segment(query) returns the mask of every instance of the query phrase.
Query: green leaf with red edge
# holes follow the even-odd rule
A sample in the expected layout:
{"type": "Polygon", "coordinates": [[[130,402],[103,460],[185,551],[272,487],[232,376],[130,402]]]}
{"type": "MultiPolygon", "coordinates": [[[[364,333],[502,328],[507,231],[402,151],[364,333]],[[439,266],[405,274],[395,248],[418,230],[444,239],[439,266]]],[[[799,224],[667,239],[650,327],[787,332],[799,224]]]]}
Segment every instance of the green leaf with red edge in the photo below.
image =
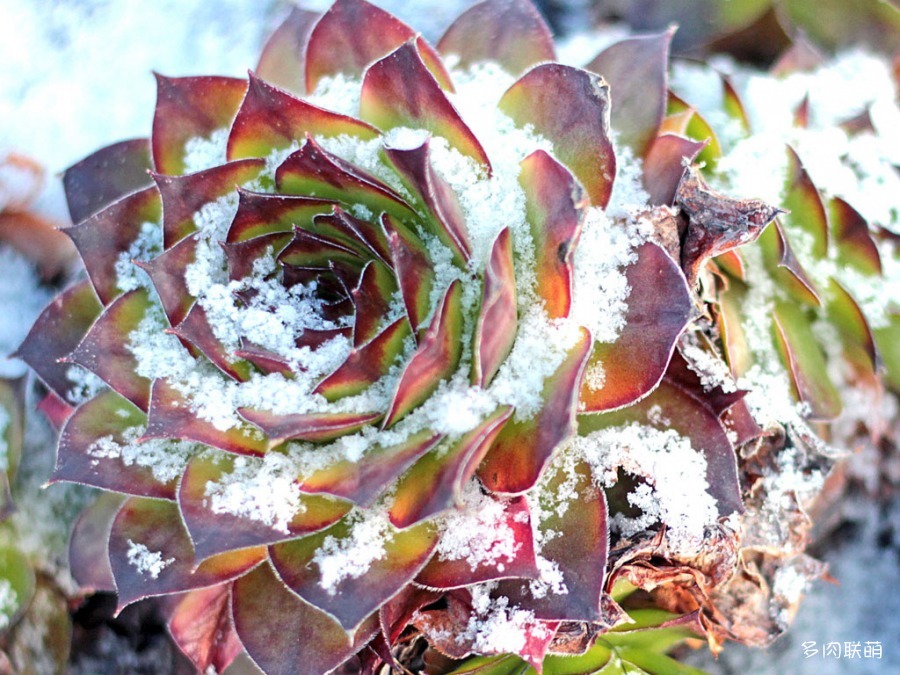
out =
{"type": "Polygon", "coordinates": [[[553,143],[555,157],[569,168],[586,190],[592,205],[605,207],[609,202],[616,173],[616,161],[609,130],[610,102],[609,87],[603,79],[592,73],[565,65],[551,63],[537,66],[525,74],[505,92],[499,103],[500,110],[512,118],[517,126],[533,125],[534,131],[553,143]],[[560,106],[560,101],[566,101],[566,106],[560,106]]]}
{"type": "Polygon", "coordinates": [[[794,393],[798,400],[809,405],[812,419],[819,420],[832,420],[839,415],[842,407],[840,395],[827,373],[826,358],[813,333],[810,321],[804,309],[794,303],[783,301],[776,301],[773,316],[773,337],[784,364],[790,374],[794,393]]]}
{"type": "Polygon", "coordinates": [[[889,56],[897,53],[900,48],[900,14],[895,3],[872,0],[860,0],[849,4],[840,0],[821,0],[811,5],[801,0],[782,0],[775,5],[779,15],[779,20],[792,27],[797,33],[806,35],[817,44],[830,51],[837,51],[842,48],[851,48],[855,45],[864,44],[871,50],[876,50],[889,56]]]}
{"type": "Polygon", "coordinates": [[[513,578],[520,579],[535,579],[540,576],[535,555],[531,516],[526,498],[522,496],[505,498],[491,496],[487,498],[505,504],[502,522],[497,523],[495,530],[458,532],[453,536],[462,537],[469,535],[473,550],[485,548],[489,551],[510,536],[515,543],[511,556],[507,556],[502,553],[488,556],[474,564],[464,557],[454,558],[441,553],[433,557],[416,578],[416,583],[431,588],[446,590],[494,580],[513,578]]]}
{"type": "Polygon", "coordinates": [[[356,311],[353,338],[354,348],[359,347],[372,339],[377,335],[382,321],[387,315],[392,297],[399,291],[396,280],[390,269],[377,260],[369,261],[363,271],[359,283],[351,292],[356,311]]]}
{"type": "Polygon", "coordinates": [[[91,282],[104,305],[110,304],[114,298],[121,294],[115,267],[121,253],[126,252],[140,235],[144,223],[159,223],[161,212],[160,196],[156,188],[149,188],[127,196],[114,203],[78,224],[63,231],[72,239],[81,256],[91,282]]]}
{"type": "Polygon", "coordinates": [[[575,418],[578,401],[578,391],[591,349],[592,339],[590,334],[585,328],[580,328],[578,338],[556,371],[545,380],[542,393],[543,405],[532,418],[522,421],[515,420],[506,424],[478,469],[478,476],[490,491],[502,493],[523,493],[535,484],[557,448],[568,440],[575,433],[575,418]]]}
{"type": "Polygon", "coordinates": [[[744,259],[739,250],[732,249],[715,257],[714,260],[720,270],[734,278],[742,281],[746,281],[746,267],[744,259]]]}
{"type": "Polygon", "coordinates": [[[306,82],[307,92],[312,92],[323,78],[342,74],[350,78],[360,78],[371,65],[403,44],[415,39],[416,48],[427,67],[443,88],[452,91],[453,87],[437,53],[408,26],[385,11],[363,0],[337,0],[323,16],[310,35],[306,53],[306,82]]]}
{"type": "Polygon", "coordinates": [[[765,264],[769,273],[781,289],[785,289],[796,300],[810,306],[822,306],[820,292],[807,273],[796,256],[785,231],[777,220],[772,227],[766,228],[759,237],[759,244],[762,250],[765,264]]]}
{"type": "Polygon", "coordinates": [[[290,155],[276,170],[276,183],[280,191],[287,194],[302,195],[337,201],[349,207],[361,204],[376,213],[387,212],[400,219],[415,218],[415,213],[407,203],[388,186],[372,176],[322,149],[312,138],[307,138],[305,144],[298,150],[290,155]]]}
{"type": "Polygon", "coordinates": [[[729,77],[721,73],[720,76],[722,83],[722,103],[723,111],[733,120],[737,122],[744,136],[750,135],[751,131],[749,118],[742,101],[731,81],[729,77]]]}
{"type": "Polygon", "coordinates": [[[421,458],[399,481],[389,513],[392,524],[400,529],[435,515],[460,503],[463,486],[469,481],[496,438],[512,415],[514,409],[510,406],[502,406],[457,440],[433,450],[421,458]]]}
{"type": "Polygon", "coordinates": [[[287,196],[255,192],[239,189],[238,194],[239,198],[237,211],[228,231],[226,242],[237,243],[275,233],[292,233],[295,226],[311,230],[314,216],[330,213],[334,205],[332,201],[300,196],[287,196]]]}
{"type": "Polygon", "coordinates": [[[153,183],[148,173],[151,167],[149,139],[133,139],[106,146],[66,169],[62,176],[68,209],[73,223],[79,222],[128,194],[149,186],[153,183]]]}
{"type": "Polygon", "coordinates": [[[601,366],[606,374],[602,388],[594,389],[589,381],[585,381],[581,390],[582,409],[587,412],[598,412],[615,409],[632,403],[651,391],[661,380],[671,357],[677,340],[693,315],[693,304],[684,276],[674,261],[657,244],[645,243],[637,249],[637,261],[626,268],[625,273],[631,293],[627,301],[626,322],[617,340],[612,343],[596,343],[587,368],[601,366]]]}
{"type": "Polygon", "coordinates": [[[46,385],[61,398],[65,399],[72,385],[67,376],[71,364],[58,362],[75,349],[103,309],[89,281],[81,281],[57,295],[38,317],[25,339],[13,355],[24,360],[46,385]]]}
{"type": "Polygon", "coordinates": [[[717,163],[722,154],[722,148],[717,136],[709,123],[691,106],[675,94],[669,90],[667,102],[667,113],[670,117],[663,121],[663,130],[677,133],[706,144],[697,156],[696,161],[701,164],[705,164],[710,170],[714,170],[717,163]],[[679,120],[674,126],[669,126],[673,116],[678,116],[679,120]]]}
{"type": "Polygon", "coordinates": [[[295,378],[295,374],[291,367],[290,362],[278,354],[247,341],[245,338],[241,338],[241,348],[235,351],[235,355],[248,361],[265,374],[279,373],[286,379],[290,380],[295,378]]]}
{"type": "Polygon", "coordinates": [[[200,303],[195,303],[181,322],[170,330],[176,336],[192,345],[223,373],[234,380],[240,382],[246,382],[254,371],[251,364],[246,361],[233,357],[215,335],[204,308],[200,303]]]}
{"type": "Polygon", "coordinates": [[[188,266],[196,261],[197,236],[189,236],[146,262],[136,261],[135,264],[147,273],[153,284],[170,325],[175,326],[184,320],[196,300],[188,291],[184,273],[188,266]]]}
{"type": "Polygon", "coordinates": [[[230,127],[247,89],[247,82],[241,79],[213,76],[170,78],[157,74],[157,101],[152,130],[151,149],[155,170],[163,174],[177,175],[185,172],[185,152],[188,141],[194,138],[208,138],[213,132],[230,127]]]}
{"type": "Polygon", "coordinates": [[[795,228],[805,233],[812,238],[812,246],[810,252],[816,259],[824,259],[828,254],[828,225],[826,211],[820,194],[811,179],[797,154],[791,147],[787,145],[788,166],[783,205],[790,213],[784,218],[789,231],[795,228]]]}
{"type": "Polygon", "coordinates": [[[378,630],[377,616],[362,624],[353,635],[349,635],[337,621],[300,598],[285,585],[268,563],[263,563],[233,583],[231,606],[233,623],[242,644],[251,658],[268,675],[319,675],[331,671],[364,646],[378,630]]]}
{"type": "Polygon", "coordinates": [[[611,122],[620,142],[632,148],[638,158],[646,155],[657,134],[665,113],[667,97],[667,74],[669,50],[675,29],[671,27],[661,33],[627,38],[608,47],[587,65],[586,69],[602,76],[609,85],[615,101],[611,111],[611,122]]]}
{"type": "Polygon", "coordinates": [[[492,247],[490,256],[485,269],[482,300],[473,337],[473,348],[472,383],[483,388],[488,386],[510,352],[515,340],[518,318],[514,267],[511,234],[507,226],[498,235],[492,247]]]}
{"type": "Polygon", "coordinates": [[[686,388],[666,378],[649,396],[624,409],[599,415],[588,414],[579,416],[579,434],[583,436],[600,429],[625,425],[635,422],[663,430],[672,428],[680,435],[690,440],[694,450],[703,454],[707,464],[706,475],[710,494],[716,499],[720,516],[726,516],[736,511],[743,512],[743,505],[738,477],[735,451],[720,420],[705,402],[689,392],[686,388]]]}
{"type": "Polygon", "coordinates": [[[433,168],[430,157],[430,138],[425,138],[421,145],[413,148],[384,147],[384,154],[412,194],[416,195],[431,216],[424,223],[454,254],[454,262],[463,269],[471,256],[471,247],[468,239],[465,218],[457,196],[449,185],[433,168]]]}
{"type": "Polygon", "coordinates": [[[365,344],[353,348],[344,362],[333,372],[322,380],[314,389],[314,393],[322,395],[329,401],[334,401],[344,397],[359,394],[386,375],[403,351],[404,344],[411,333],[406,317],[401,317],[393,322],[374,338],[365,344]]]}
{"type": "Polygon", "coordinates": [[[263,455],[267,448],[266,438],[254,427],[244,424],[240,424],[226,430],[221,430],[194,412],[188,399],[164,379],[158,379],[153,382],[148,415],[148,426],[143,438],[169,438],[193,441],[238,454],[249,455],[263,455]]]}
{"type": "Polygon", "coordinates": [[[705,146],[706,141],[695,141],[680,135],[671,133],[663,133],[654,139],[644,159],[643,184],[649,196],[649,205],[670,205],[674,202],[676,191],[684,173],[684,161],[693,162],[705,146]]]}
{"type": "Polygon", "coordinates": [[[380,542],[367,541],[366,545],[383,546],[383,550],[363,574],[346,575],[328,583],[333,570],[314,559],[327,540],[332,541],[339,547],[345,542],[352,541],[354,519],[351,515],[328,529],[305,537],[269,546],[269,554],[276,571],[288,586],[303,599],[336,618],[347,631],[352,631],[385,602],[409,584],[430,557],[438,541],[438,534],[432,524],[424,523],[401,531],[388,526],[380,542]]]}
{"type": "Polygon", "coordinates": [[[366,73],[361,89],[360,115],[365,120],[384,130],[402,127],[425,129],[446,139],[450,145],[464,155],[471,158],[489,172],[490,162],[482,146],[461,117],[423,61],[413,42],[407,42],[371,66],[366,73]]]}
{"type": "Polygon", "coordinates": [[[276,259],[294,239],[293,232],[283,233],[276,232],[233,243],[224,242],[220,244],[225,255],[230,279],[236,281],[255,276],[254,271],[254,266],[256,262],[265,258],[271,258],[276,259]]]}
{"type": "Polygon", "coordinates": [[[347,459],[340,459],[300,479],[300,489],[308,493],[323,493],[351,500],[364,508],[370,506],[380,494],[422,456],[436,446],[443,437],[428,430],[424,430],[413,435],[405,441],[397,445],[387,447],[380,445],[370,449],[360,458],[354,461],[347,459]]]}
{"type": "Polygon", "coordinates": [[[195,567],[193,545],[180,516],[177,504],[171,501],[132,497],[125,501],[113,521],[109,542],[109,560],[116,584],[119,610],[140,599],[212,586],[226,582],[246,572],[265,558],[265,549],[261,547],[225,553],[208,559],[195,567]]]}
{"type": "Polygon", "coordinates": [[[289,15],[269,37],[263,47],[255,73],[261,78],[275,85],[298,94],[306,93],[305,74],[306,49],[310,35],[321,14],[296,7],[292,7],[289,15]]]}
{"type": "Polygon", "coordinates": [[[717,317],[717,323],[721,336],[725,356],[734,377],[744,377],[753,365],[754,361],[748,338],[744,328],[742,309],[745,305],[746,300],[747,288],[743,283],[736,281],[731,281],[728,288],[719,294],[718,302],[719,310],[717,317]]]}
{"type": "Polygon", "coordinates": [[[390,427],[428,398],[437,388],[442,380],[449,378],[458,366],[462,349],[463,316],[462,311],[462,283],[458,280],[453,280],[436,309],[430,325],[423,335],[416,350],[409,358],[394,392],[383,424],[385,428],[390,427]]]}
{"type": "Polygon", "coordinates": [[[518,580],[501,581],[493,595],[509,597],[511,604],[533,611],[537,619],[551,620],[602,621],[601,597],[603,593],[608,549],[608,518],[605,494],[593,482],[590,467],[582,461],[572,467],[551,469],[552,473],[542,483],[537,495],[546,518],[536,525],[541,532],[560,532],[560,536],[546,537],[541,549],[541,555],[557,565],[568,594],[555,594],[551,586],[541,598],[528,584],[518,580]]]}
{"type": "Polygon", "coordinates": [[[370,140],[380,135],[378,130],[362,121],[315,106],[269,84],[250,73],[249,88],[233,123],[228,141],[227,155],[230,160],[248,157],[265,157],[275,150],[283,150],[295,142],[301,142],[308,135],[319,138],[345,135],[364,140],[370,140]]]}
{"type": "Polygon", "coordinates": [[[197,230],[195,215],[205,206],[233,192],[237,186],[249,183],[259,177],[265,166],[265,161],[256,159],[245,159],[220,165],[185,176],[153,174],[162,201],[164,248],[168,249],[197,230]]]}
{"type": "Polygon", "coordinates": [[[332,215],[321,215],[315,217],[312,227],[313,232],[329,234],[330,236],[351,242],[358,247],[361,242],[368,250],[368,251],[391,268],[391,255],[384,230],[377,222],[372,222],[354,217],[338,206],[334,206],[332,215]]]}
{"type": "Polygon", "coordinates": [[[243,648],[231,623],[231,614],[229,604],[231,584],[223,584],[205,589],[190,591],[175,605],[168,623],[169,631],[173,640],[182,652],[200,672],[224,672],[243,648]]]}
{"type": "Polygon", "coordinates": [[[455,55],[459,58],[459,66],[465,68],[483,62],[497,62],[508,72],[516,77],[540,62],[556,60],[552,33],[535,7],[529,0],[485,0],[471,7],[457,18],[444,34],[436,46],[444,56],[455,55]]]}
{"type": "Polygon", "coordinates": [[[430,309],[430,296],[435,278],[435,273],[428,250],[418,236],[411,230],[385,213],[381,221],[386,234],[392,261],[410,325],[414,332],[418,332],[430,309]]]}
{"type": "Polygon", "coordinates": [[[68,564],[73,578],[81,589],[86,592],[115,592],[115,581],[113,577],[107,553],[109,537],[113,521],[126,496],[110,492],[100,492],[95,500],[80,513],[74,525],[68,546],[68,564]]]}
{"type": "Polygon", "coordinates": [[[829,319],[840,335],[845,349],[845,355],[857,368],[861,368],[867,376],[874,376],[880,365],[880,358],[873,334],[865,315],[851,293],[832,277],[826,297],[826,311],[829,319]]]}
{"type": "Polygon", "coordinates": [[[895,312],[888,315],[887,325],[876,328],[873,332],[884,367],[884,377],[888,387],[896,392],[900,392],[900,314],[895,312]]]}
{"type": "Polygon", "coordinates": [[[382,413],[317,413],[280,415],[251,408],[239,408],[238,412],[244,419],[258,427],[268,436],[270,449],[289,440],[297,440],[318,443],[332,441],[342,436],[360,431],[363,427],[375,423],[382,417],[382,413]]]}
{"type": "Polygon", "coordinates": [[[567,318],[572,301],[573,258],[586,213],[587,201],[582,188],[568,170],[544,150],[536,150],[522,161],[519,181],[526,196],[526,217],[535,245],[535,271],[537,280],[536,289],[544,303],[549,319],[567,318]]]}
{"type": "Polygon", "coordinates": [[[326,528],[341,519],[353,507],[350,502],[327,496],[303,494],[299,495],[299,507],[293,518],[282,527],[248,516],[242,516],[216,509],[207,493],[209,484],[227,483],[229,476],[235,472],[237,466],[244,467],[250,462],[258,462],[226,453],[210,452],[193,458],[185,471],[178,490],[178,501],[182,517],[193,542],[196,560],[200,561],[223,552],[268,544],[308,534],[326,528]]]}
{"type": "Polygon", "coordinates": [[[130,348],[130,334],[137,329],[151,305],[148,290],[140,288],[122,295],[111,303],[97,319],[84,337],[68,358],[70,362],[80,365],[99,376],[112,388],[144,411],[148,409],[151,381],[137,374],[137,360],[130,348]]]}
{"type": "Polygon", "coordinates": [[[61,432],[52,482],[64,481],[80,483],[132,495],[170,499],[175,499],[177,477],[164,482],[156,479],[150,466],[142,466],[132,461],[127,462],[120,456],[110,456],[102,448],[92,451],[92,446],[103,438],[122,445],[125,432],[136,427],[143,428],[146,423],[146,415],[128,401],[113,391],[107,389],[80,406],[67,421],[61,432]]]}
{"type": "Polygon", "coordinates": [[[830,221],[835,244],[838,263],[842,266],[849,266],[866,275],[880,275],[882,271],[882,265],[879,251],[871,235],[867,221],[850,204],[838,197],[833,197],[829,203],[829,209],[830,221]]]}
{"type": "Polygon", "coordinates": [[[280,263],[297,267],[318,268],[327,269],[332,262],[337,262],[361,270],[366,261],[358,252],[338,241],[297,228],[294,232],[294,239],[277,255],[280,263]]]}

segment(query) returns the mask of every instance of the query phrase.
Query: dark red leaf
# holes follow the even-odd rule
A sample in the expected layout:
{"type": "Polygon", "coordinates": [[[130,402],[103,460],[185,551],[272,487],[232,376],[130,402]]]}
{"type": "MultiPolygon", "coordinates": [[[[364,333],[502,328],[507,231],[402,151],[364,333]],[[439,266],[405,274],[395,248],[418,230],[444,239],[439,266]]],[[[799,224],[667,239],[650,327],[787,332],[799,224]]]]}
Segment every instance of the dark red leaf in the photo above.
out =
{"type": "Polygon", "coordinates": [[[292,7],[289,15],[269,37],[263,47],[256,71],[259,77],[278,86],[301,95],[305,93],[306,48],[311,33],[321,14],[296,7],[292,7]]]}
{"type": "Polygon", "coordinates": [[[169,621],[169,630],[176,645],[190,660],[199,672],[224,672],[241,650],[242,646],[231,623],[231,614],[229,604],[231,584],[223,584],[209,588],[191,591],[184,596],[175,607],[169,621]]]}
{"type": "Polygon", "coordinates": [[[473,356],[472,381],[483,388],[487,387],[512,349],[517,331],[517,303],[511,235],[509,228],[504,228],[493,244],[490,257],[485,270],[482,302],[473,337],[473,356]]]}

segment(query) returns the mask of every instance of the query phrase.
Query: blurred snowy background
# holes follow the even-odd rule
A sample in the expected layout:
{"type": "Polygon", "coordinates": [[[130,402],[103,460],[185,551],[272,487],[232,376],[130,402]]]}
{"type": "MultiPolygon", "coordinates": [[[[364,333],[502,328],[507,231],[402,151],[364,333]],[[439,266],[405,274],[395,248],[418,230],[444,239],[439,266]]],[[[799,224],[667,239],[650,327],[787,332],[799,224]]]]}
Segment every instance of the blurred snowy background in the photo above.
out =
{"type": "MultiPolygon", "coordinates": [[[[155,97],[154,70],[166,75],[212,74],[242,76],[256,64],[262,41],[288,11],[289,3],[279,0],[0,0],[0,158],[11,150],[32,157],[48,168],[49,176],[36,210],[63,225],[68,219],[57,174],[98,147],[120,140],[149,134],[155,97]]],[[[900,673],[900,508],[861,502],[846,504],[844,519],[850,523],[815,551],[831,564],[831,573],[841,585],[820,582],[800,609],[792,632],[764,653],[729,645],[717,663],[707,659],[692,659],[712,673],[900,673]],[[823,658],[821,651],[825,642],[880,643],[883,658],[863,660],[823,658]],[[802,644],[815,641],[819,653],[806,659],[802,644]]],[[[0,350],[4,355],[14,349],[49,296],[26,260],[0,247],[0,350]]],[[[462,0],[381,0],[377,2],[434,39],[469,2],[462,0]]],[[[571,30],[586,24],[586,1],[549,2],[556,25],[571,30]]],[[[20,364],[0,361],[0,375],[22,373],[20,364]]],[[[45,440],[31,452],[50,453],[44,434],[31,435],[45,440]]],[[[321,10],[330,3],[316,0],[303,6],[321,10]]]]}

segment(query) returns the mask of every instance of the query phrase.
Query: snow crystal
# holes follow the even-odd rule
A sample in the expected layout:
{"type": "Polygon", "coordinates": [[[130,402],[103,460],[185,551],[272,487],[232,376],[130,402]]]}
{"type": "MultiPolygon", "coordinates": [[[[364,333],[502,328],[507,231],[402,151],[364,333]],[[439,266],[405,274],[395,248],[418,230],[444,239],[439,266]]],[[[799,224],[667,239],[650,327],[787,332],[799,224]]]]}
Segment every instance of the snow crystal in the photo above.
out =
{"type": "Polygon", "coordinates": [[[66,393],[67,402],[77,405],[91,399],[100,391],[106,387],[106,383],[94,373],[76,364],[72,364],[66,371],[65,376],[67,381],[71,383],[71,386],[66,393]]]}
{"type": "Polygon", "coordinates": [[[4,631],[9,625],[13,617],[19,609],[20,605],[17,593],[8,579],[4,578],[0,578],[0,632],[4,631]]]}
{"type": "Polygon", "coordinates": [[[95,466],[102,459],[117,459],[127,466],[137,466],[150,469],[154,478],[161,483],[168,483],[181,475],[191,458],[201,450],[203,446],[188,442],[163,439],[150,439],[139,441],[146,429],[136,425],[125,430],[120,435],[120,441],[111,435],[102,437],[93,442],[86,450],[86,454],[94,459],[95,466]]]}
{"type": "Polygon", "coordinates": [[[205,487],[205,503],[212,512],[219,514],[228,514],[262,523],[277,531],[288,534],[291,521],[305,510],[296,481],[298,473],[292,458],[278,452],[269,452],[263,458],[235,457],[232,471],[222,476],[216,481],[208,481],[205,487]]]}
{"type": "Polygon", "coordinates": [[[698,376],[705,391],[709,391],[716,388],[721,388],[723,392],[730,393],[737,390],[737,385],[726,362],[721,358],[702,348],[699,343],[699,339],[694,335],[688,332],[681,340],[680,351],[687,363],[688,368],[698,376]]]}
{"type": "Polygon", "coordinates": [[[627,496],[628,504],[643,511],[637,518],[629,518],[619,513],[613,517],[612,524],[624,536],[629,537],[643,531],[656,522],[663,522],[667,527],[666,535],[671,548],[680,553],[696,552],[702,544],[705,530],[716,523],[718,515],[715,499],[710,495],[706,474],[707,466],[704,455],[685,438],[672,429],[661,430],[654,427],[632,423],[628,425],[600,430],[574,439],[566,461],[573,462],[582,457],[591,467],[595,482],[599,487],[608,488],[617,482],[620,469],[644,480],[627,496]]]}
{"type": "Polygon", "coordinates": [[[150,551],[146,545],[140,543],[136,543],[132,540],[128,538],[127,542],[129,546],[128,550],[126,554],[128,563],[134,567],[141,575],[148,574],[152,579],[157,579],[162,571],[171,564],[175,562],[174,558],[163,559],[162,553],[158,551],[150,551]]]}
{"type": "Polygon", "coordinates": [[[358,78],[349,77],[341,72],[321,78],[317,83],[315,90],[307,96],[306,100],[313,104],[331,111],[357,118],[359,114],[361,83],[358,78]]]}
{"type": "Polygon", "coordinates": [[[226,152],[229,133],[229,128],[221,128],[214,131],[207,137],[192,137],[186,142],[183,160],[184,164],[184,173],[188,174],[197,172],[223,164],[226,160],[226,152]]]}
{"type": "Polygon", "coordinates": [[[162,252],[163,242],[163,233],[159,223],[145,222],[141,226],[139,235],[127,250],[120,252],[115,265],[117,284],[119,290],[126,292],[142,287],[150,288],[152,284],[146,272],[133,263],[136,261],[145,262],[162,252]]]}
{"type": "Polygon", "coordinates": [[[365,513],[356,510],[349,518],[351,525],[348,535],[339,539],[329,534],[323,541],[312,560],[319,567],[320,577],[319,585],[327,592],[332,595],[337,592],[337,585],[347,578],[357,578],[365,574],[374,562],[386,554],[385,546],[393,539],[393,530],[386,511],[371,509],[365,513]]]}
{"type": "Polygon", "coordinates": [[[504,562],[512,561],[520,545],[515,541],[515,532],[507,525],[506,506],[503,502],[485,495],[476,481],[470,481],[463,489],[461,507],[448,512],[440,521],[441,538],[434,552],[440,560],[465,560],[473,571],[481,565],[492,565],[503,571],[504,562]]]}
{"type": "Polygon", "coordinates": [[[510,606],[510,600],[506,597],[492,597],[491,592],[496,588],[496,583],[487,583],[471,586],[473,613],[465,629],[455,637],[459,644],[472,643],[474,652],[491,654],[514,653],[521,652],[529,635],[539,638],[549,636],[549,628],[537,621],[533,611],[523,609],[517,606],[510,606]]]}
{"type": "Polygon", "coordinates": [[[37,316],[50,299],[50,292],[41,286],[32,264],[24,257],[12,249],[0,245],[0,267],[3,271],[3,282],[0,286],[0,307],[4,308],[0,316],[0,377],[12,378],[24,375],[26,371],[25,363],[19,360],[7,358],[23,341],[37,316]]]}

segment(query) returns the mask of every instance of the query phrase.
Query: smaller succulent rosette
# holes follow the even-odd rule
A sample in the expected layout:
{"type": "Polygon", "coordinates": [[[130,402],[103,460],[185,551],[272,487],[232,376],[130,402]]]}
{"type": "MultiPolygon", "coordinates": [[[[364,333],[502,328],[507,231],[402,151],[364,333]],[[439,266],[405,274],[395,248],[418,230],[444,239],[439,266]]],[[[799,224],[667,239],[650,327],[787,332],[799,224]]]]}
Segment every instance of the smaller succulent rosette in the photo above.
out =
{"type": "MultiPolygon", "coordinates": [[[[402,22],[362,0],[339,0],[322,16],[296,9],[271,39],[250,78],[160,77],[151,138],[111,145],[70,168],[63,177],[74,226],[66,230],[81,254],[88,277],[61,293],[40,317],[19,352],[47,386],[62,426],[54,480],[84,483],[110,491],[83,515],[72,540],[72,567],[83,586],[117,591],[120,608],[148,596],[171,596],[171,634],[200,670],[225,668],[243,648],[265,672],[323,673],[346,662],[396,664],[396,647],[421,634],[446,657],[515,654],[539,669],[547,653],[577,654],[625,618],[611,594],[620,578],[635,582],[664,554],[671,570],[702,569],[710,592],[735,570],[738,537],[731,517],[743,510],[735,447],[761,437],[740,391],[700,381],[697,353],[721,364],[708,300],[719,292],[718,267],[737,260],[731,249],[755,240],[780,210],[760,201],[731,199],[709,188],[691,161],[714,150],[708,138],[691,138],[692,114],[679,114],[666,86],[671,31],[619,41],[582,69],[556,63],[551,33],[527,0],[486,0],[462,15],[434,48],[402,22]]],[[[700,632],[713,623],[694,608],[681,620],[700,632]]],[[[794,327],[795,305],[778,306],[779,325],[794,327]]]]}

